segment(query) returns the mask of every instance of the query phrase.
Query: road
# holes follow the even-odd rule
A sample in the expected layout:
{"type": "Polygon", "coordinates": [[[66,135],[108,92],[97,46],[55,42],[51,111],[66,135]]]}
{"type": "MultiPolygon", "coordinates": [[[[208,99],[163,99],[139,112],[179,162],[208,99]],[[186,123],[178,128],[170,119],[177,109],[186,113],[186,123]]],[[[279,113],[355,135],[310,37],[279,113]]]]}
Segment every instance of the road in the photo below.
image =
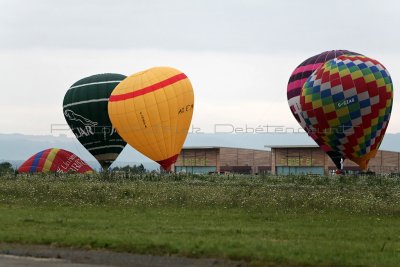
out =
{"type": "Polygon", "coordinates": [[[247,263],[240,261],[234,261],[223,259],[195,258],[189,258],[174,256],[166,256],[144,255],[139,254],[115,252],[104,250],[89,250],[57,247],[46,245],[27,245],[0,243],[0,267],[163,267],[167,266],[172,267],[244,267],[247,263]]]}
{"type": "MultiPolygon", "coordinates": [[[[51,259],[41,258],[27,257],[8,255],[0,255],[0,267],[105,267],[105,265],[99,265],[85,264],[73,263],[66,260],[60,259],[51,259]]],[[[110,264],[106,266],[111,267],[110,264]]]]}

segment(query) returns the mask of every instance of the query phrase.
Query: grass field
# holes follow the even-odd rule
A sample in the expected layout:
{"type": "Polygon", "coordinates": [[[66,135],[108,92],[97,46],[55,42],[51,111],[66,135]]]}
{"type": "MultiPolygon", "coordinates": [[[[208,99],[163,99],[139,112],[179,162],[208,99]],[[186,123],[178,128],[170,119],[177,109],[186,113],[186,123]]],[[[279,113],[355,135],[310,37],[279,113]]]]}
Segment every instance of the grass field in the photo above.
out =
{"type": "Polygon", "coordinates": [[[87,248],[103,248],[119,251],[195,257],[215,257],[246,261],[252,266],[400,266],[400,177],[314,177],[300,176],[296,177],[258,176],[210,176],[148,175],[124,177],[86,176],[73,175],[55,176],[50,175],[20,176],[11,175],[0,177],[0,242],[35,244],[48,244],[87,248]]]}

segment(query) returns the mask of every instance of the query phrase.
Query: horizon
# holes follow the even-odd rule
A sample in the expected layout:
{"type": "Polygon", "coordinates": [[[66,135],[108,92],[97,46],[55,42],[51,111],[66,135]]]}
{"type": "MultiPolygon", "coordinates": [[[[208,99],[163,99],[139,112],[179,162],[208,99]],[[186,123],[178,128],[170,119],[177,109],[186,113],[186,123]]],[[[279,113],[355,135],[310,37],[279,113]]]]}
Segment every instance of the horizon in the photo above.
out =
{"type": "MultiPolygon", "coordinates": [[[[28,135],[16,133],[18,134],[0,134],[0,146],[6,148],[0,151],[0,162],[5,161],[13,162],[18,165],[34,154],[42,150],[55,147],[65,149],[75,154],[86,162],[94,169],[99,169],[100,165],[96,160],[79,142],[74,136],[61,135],[57,136],[53,135],[28,135]],[[16,137],[15,141],[12,137],[16,137]]],[[[200,147],[208,146],[241,148],[267,150],[266,146],[271,145],[311,145],[316,146],[316,143],[305,133],[290,134],[274,133],[259,134],[243,133],[236,134],[222,133],[217,134],[209,133],[203,133],[201,134],[189,134],[183,147],[200,147]]],[[[127,145],[123,150],[112,166],[137,165],[143,163],[146,168],[151,170],[159,168],[159,165],[135,150],[131,146],[127,145]]],[[[400,137],[400,133],[388,133],[379,150],[388,151],[400,152],[400,144],[398,140],[400,137]]]]}

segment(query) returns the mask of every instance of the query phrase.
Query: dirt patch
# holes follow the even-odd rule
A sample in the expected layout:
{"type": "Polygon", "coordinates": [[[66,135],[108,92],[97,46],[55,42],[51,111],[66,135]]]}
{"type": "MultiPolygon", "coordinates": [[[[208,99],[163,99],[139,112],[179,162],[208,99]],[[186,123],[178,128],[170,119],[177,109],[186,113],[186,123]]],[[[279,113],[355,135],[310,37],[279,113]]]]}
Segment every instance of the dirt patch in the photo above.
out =
{"type": "Polygon", "coordinates": [[[41,258],[54,258],[66,260],[75,263],[95,264],[99,265],[121,267],[121,266],[128,267],[163,267],[167,266],[176,267],[241,267],[247,266],[245,262],[232,261],[221,259],[214,259],[202,258],[198,259],[173,256],[160,256],[113,252],[105,250],[88,250],[72,248],[65,248],[46,245],[25,245],[18,244],[0,243],[0,254],[20,256],[27,256],[41,258]]]}

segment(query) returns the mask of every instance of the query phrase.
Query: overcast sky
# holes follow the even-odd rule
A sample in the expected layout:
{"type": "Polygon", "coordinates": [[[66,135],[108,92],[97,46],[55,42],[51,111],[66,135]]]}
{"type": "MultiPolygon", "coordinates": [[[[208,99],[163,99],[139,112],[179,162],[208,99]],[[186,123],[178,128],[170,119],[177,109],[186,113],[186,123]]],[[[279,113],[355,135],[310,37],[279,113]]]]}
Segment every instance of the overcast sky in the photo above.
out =
{"type": "Polygon", "coordinates": [[[268,1],[264,0],[162,0],[158,1],[146,0],[83,1],[67,0],[0,0],[0,80],[2,96],[0,100],[0,133],[49,134],[51,123],[65,123],[62,111],[63,96],[70,85],[83,77],[97,73],[112,72],[129,75],[150,67],[163,65],[175,67],[186,73],[193,83],[196,103],[193,125],[212,132],[214,124],[231,124],[237,127],[266,125],[290,127],[297,127],[297,123],[291,115],[286,100],[286,87],[289,76],[294,68],[306,58],[327,50],[345,49],[361,53],[379,60],[387,67],[394,81],[395,101],[389,132],[400,132],[400,95],[397,91],[397,84],[400,79],[400,19],[398,13],[400,6],[398,1],[341,0],[337,1],[305,0],[268,1]]]}

